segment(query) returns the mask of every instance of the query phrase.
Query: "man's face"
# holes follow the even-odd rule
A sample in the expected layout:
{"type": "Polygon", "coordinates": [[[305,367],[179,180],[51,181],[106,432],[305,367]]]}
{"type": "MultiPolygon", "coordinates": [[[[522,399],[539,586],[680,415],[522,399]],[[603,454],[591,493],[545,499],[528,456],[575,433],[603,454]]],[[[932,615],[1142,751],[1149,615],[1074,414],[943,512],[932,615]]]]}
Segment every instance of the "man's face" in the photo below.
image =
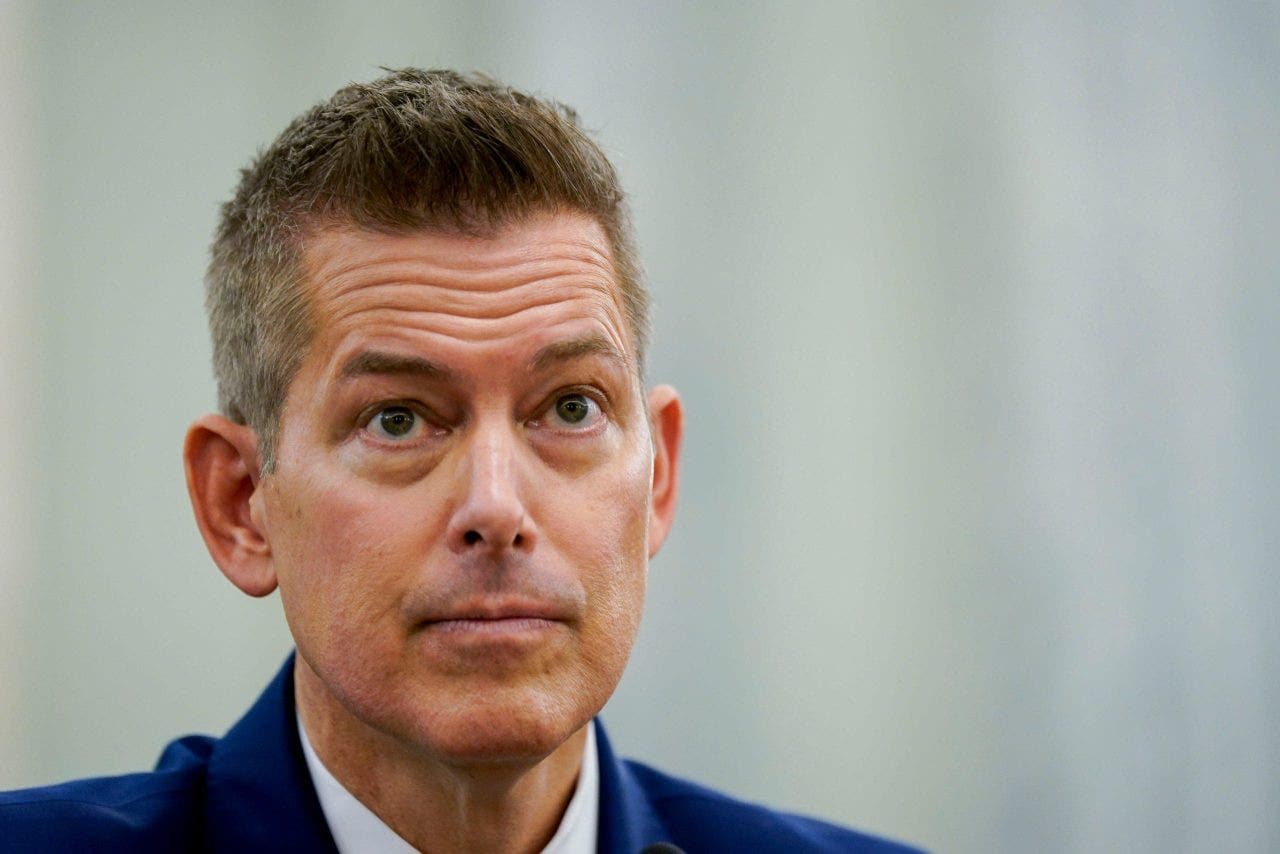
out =
{"type": "Polygon", "coordinates": [[[593,219],[569,214],[549,214],[512,224],[486,239],[438,233],[387,235],[352,229],[328,229],[309,239],[305,260],[316,318],[316,335],[283,407],[277,465],[251,499],[252,515],[266,535],[288,622],[321,701],[392,738],[447,761],[519,758],[548,753],[601,709],[620,677],[640,620],[648,559],[659,546],[649,527],[654,455],[647,414],[605,235],[593,219]]]}

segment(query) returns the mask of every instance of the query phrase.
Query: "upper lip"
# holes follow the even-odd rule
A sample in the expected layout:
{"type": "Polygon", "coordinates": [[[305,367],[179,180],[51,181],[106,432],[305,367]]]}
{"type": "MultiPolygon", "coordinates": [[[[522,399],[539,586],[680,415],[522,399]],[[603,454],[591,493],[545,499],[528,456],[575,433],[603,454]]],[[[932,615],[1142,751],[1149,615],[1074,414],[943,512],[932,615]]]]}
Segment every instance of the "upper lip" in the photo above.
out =
{"type": "Polygon", "coordinates": [[[552,602],[527,598],[503,597],[499,598],[484,598],[465,601],[430,616],[424,621],[428,623],[465,620],[539,619],[552,620],[564,620],[568,616],[564,608],[552,602]]]}

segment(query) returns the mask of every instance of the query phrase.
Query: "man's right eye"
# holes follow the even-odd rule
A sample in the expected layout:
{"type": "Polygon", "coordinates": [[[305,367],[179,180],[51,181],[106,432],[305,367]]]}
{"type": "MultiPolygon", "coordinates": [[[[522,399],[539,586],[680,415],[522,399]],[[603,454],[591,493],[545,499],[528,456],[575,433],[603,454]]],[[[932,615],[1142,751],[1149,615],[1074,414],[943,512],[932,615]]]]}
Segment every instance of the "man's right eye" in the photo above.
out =
{"type": "Polygon", "coordinates": [[[403,406],[390,406],[375,413],[366,428],[376,437],[387,441],[400,442],[417,438],[424,428],[423,419],[410,408],[403,406]]]}

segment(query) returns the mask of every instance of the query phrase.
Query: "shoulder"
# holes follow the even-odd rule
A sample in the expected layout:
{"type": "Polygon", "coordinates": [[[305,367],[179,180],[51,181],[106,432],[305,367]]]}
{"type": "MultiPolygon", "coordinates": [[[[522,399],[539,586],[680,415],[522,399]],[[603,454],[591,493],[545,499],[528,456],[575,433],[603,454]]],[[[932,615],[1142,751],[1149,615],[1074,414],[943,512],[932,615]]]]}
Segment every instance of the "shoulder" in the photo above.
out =
{"type": "Polygon", "coordinates": [[[650,803],[679,845],[691,854],[701,851],[734,850],[804,852],[865,852],[869,854],[908,854],[919,849],[822,821],[742,801],[696,783],[671,776],[638,762],[626,760],[623,765],[644,791],[650,803]]]}
{"type": "Polygon", "coordinates": [[[210,738],[191,736],[169,744],[153,772],[80,780],[49,786],[0,793],[0,835],[6,852],[69,850],[122,851],[178,851],[191,847],[198,838],[205,771],[213,742],[210,738]]]}

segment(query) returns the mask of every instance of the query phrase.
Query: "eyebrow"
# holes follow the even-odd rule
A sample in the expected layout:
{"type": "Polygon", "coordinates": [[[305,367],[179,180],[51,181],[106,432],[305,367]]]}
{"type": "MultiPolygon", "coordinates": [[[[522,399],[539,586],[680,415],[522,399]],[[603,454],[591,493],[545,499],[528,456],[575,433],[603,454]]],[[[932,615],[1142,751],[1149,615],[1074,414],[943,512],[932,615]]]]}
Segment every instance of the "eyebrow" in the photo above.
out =
{"type": "Polygon", "coordinates": [[[452,376],[452,371],[446,367],[422,358],[378,351],[364,351],[349,359],[341,368],[339,376],[344,379],[373,375],[402,375],[433,379],[443,379],[452,376]]]}
{"type": "MultiPolygon", "coordinates": [[[[417,356],[402,355],[383,351],[363,351],[354,356],[342,365],[338,375],[343,379],[375,375],[396,375],[438,380],[451,378],[455,373],[448,367],[417,356]]],[[[544,370],[554,364],[587,356],[601,355],[625,368],[630,368],[630,359],[604,336],[587,336],[552,343],[539,350],[530,361],[529,368],[535,372],[544,370]]]]}
{"type": "Polygon", "coordinates": [[[630,359],[609,340],[603,336],[594,335],[551,343],[539,350],[530,362],[531,371],[542,371],[553,364],[587,356],[599,355],[616,362],[623,368],[630,369],[630,359]]]}

